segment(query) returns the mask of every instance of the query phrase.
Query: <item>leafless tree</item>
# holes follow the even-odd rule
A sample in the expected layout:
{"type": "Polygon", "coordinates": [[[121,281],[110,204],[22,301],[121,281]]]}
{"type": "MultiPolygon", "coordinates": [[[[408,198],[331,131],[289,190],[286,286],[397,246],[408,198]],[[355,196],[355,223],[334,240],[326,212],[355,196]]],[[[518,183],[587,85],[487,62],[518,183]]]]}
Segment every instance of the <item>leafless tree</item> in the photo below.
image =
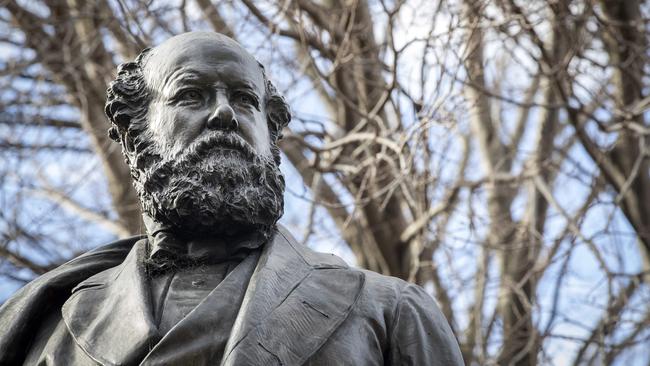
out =
{"type": "Polygon", "coordinates": [[[9,291],[95,245],[142,231],[138,202],[118,146],[109,142],[103,108],[106,87],[121,61],[133,59],[142,48],[184,31],[210,29],[232,36],[261,58],[294,107],[294,121],[280,144],[291,167],[287,204],[308,208],[309,213],[288,211],[284,220],[307,244],[349,248],[357,265],[421,284],[431,291],[456,332],[467,365],[621,364],[650,358],[650,145],[649,39],[650,6],[637,0],[497,1],[352,0],[222,1],[45,0],[35,1],[2,0],[0,12],[0,151],[2,155],[0,203],[0,272],[9,291]]]}

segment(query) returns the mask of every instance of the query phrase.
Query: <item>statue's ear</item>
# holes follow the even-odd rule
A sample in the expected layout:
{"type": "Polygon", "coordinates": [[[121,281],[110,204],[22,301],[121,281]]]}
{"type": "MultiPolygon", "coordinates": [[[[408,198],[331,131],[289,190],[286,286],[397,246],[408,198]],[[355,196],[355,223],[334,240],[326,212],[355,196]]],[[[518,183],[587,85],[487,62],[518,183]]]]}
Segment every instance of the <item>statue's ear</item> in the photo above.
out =
{"type": "Polygon", "coordinates": [[[278,140],[282,138],[282,129],[287,126],[291,120],[291,115],[289,107],[283,97],[276,95],[271,97],[267,103],[266,108],[267,119],[272,132],[275,134],[275,139],[278,140]]]}
{"type": "MultiPolygon", "coordinates": [[[[124,147],[124,136],[125,132],[128,128],[132,118],[131,113],[129,113],[129,106],[120,98],[116,98],[113,91],[110,88],[108,92],[109,96],[109,100],[105,107],[105,113],[112,125],[108,130],[108,135],[112,140],[121,143],[124,147]]],[[[119,85],[116,83],[112,83],[111,87],[119,85]]]]}

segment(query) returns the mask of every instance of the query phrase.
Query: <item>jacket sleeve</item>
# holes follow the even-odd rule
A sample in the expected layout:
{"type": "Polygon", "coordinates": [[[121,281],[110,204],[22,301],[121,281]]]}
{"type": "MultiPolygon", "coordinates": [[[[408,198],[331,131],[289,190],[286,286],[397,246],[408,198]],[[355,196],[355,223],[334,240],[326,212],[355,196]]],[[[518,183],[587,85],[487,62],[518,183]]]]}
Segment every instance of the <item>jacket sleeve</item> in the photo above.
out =
{"type": "Polygon", "coordinates": [[[420,365],[443,366],[460,366],[464,364],[457,341],[446,319],[433,299],[419,286],[409,284],[403,290],[396,306],[390,338],[390,365],[420,365]]]}

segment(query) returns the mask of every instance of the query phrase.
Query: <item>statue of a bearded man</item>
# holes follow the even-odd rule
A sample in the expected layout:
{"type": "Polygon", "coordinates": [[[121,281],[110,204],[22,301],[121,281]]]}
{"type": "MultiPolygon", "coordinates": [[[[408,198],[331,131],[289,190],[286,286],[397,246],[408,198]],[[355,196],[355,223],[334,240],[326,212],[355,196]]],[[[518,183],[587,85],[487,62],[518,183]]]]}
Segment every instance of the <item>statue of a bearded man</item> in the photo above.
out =
{"type": "Polygon", "coordinates": [[[279,169],[280,155],[277,142],[291,117],[286,102],[267,77],[261,64],[235,41],[218,33],[196,32],[176,36],[154,48],[143,51],[135,61],[121,65],[117,76],[108,89],[106,113],[111,122],[110,137],[121,145],[142,205],[146,234],[113,243],[80,256],[28,284],[0,308],[0,365],[459,365],[463,363],[456,340],[436,303],[422,288],[399,279],[349,267],[337,256],[315,252],[297,242],[277,222],[283,212],[284,179],[279,169]]]}

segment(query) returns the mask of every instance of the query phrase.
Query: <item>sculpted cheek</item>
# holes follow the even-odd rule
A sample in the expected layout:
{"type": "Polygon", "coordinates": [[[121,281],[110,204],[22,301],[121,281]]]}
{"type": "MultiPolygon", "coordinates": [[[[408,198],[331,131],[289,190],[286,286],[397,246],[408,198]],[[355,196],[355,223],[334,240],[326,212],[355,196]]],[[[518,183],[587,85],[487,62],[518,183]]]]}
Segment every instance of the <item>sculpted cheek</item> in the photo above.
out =
{"type": "Polygon", "coordinates": [[[173,132],[173,139],[185,147],[198,137],[205,128],[205,125],[207,120],[207,116],[203,111],[189,110],[181,110],[170,114],[167,119],[173,132]]]}
{"type": "Polygon", "coordinates": [[[262,127],[264,132],[257,135],[257,148],[260,154],[266,156],[271,156],[270,144],[270,140],[269,136],[268,131],[269,130],[264,127],[262,127]]]}
{"type": "Polygon", "coordinates": [[[247,132],[251,137],[252,142],[257,153],[264,156],[271,156],[270,145],[270,137],[268,129],[266,122],[266,119],[262,117],[261,113],[255,116],[254,123],[248,124],[249,128],[247,132]]]}
{"type": "Polygon", "coordinates": [[[169,153],[173,155],[181,151],[186,147],[200,134],[204,124],[201,112],[193,111],[193,113],[168,106],[158,107],[152,115],[151,124],[152,131],[159,139],[162,145],[167,147],[169,153]]]}

